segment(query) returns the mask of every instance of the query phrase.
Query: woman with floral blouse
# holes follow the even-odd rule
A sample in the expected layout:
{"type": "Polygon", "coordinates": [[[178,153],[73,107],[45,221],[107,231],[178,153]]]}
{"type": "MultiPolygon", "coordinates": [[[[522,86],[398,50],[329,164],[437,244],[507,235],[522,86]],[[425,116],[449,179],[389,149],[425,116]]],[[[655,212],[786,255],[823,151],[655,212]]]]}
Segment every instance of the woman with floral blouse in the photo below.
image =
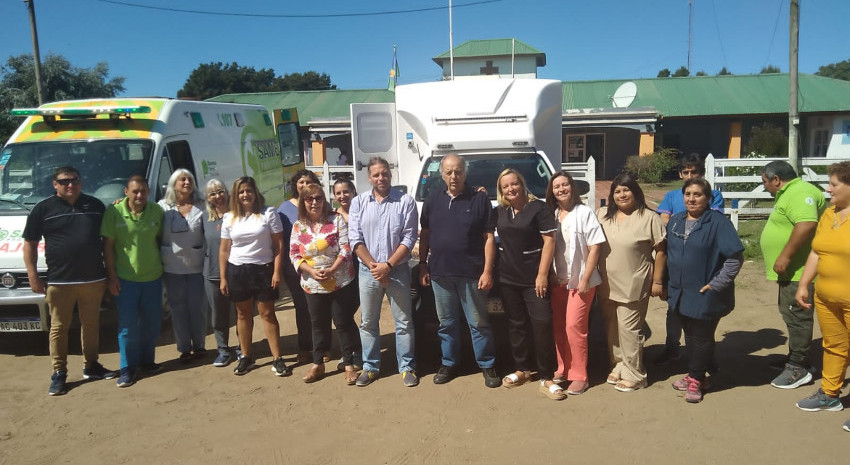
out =
{"type": "Polygon", "coordinates": [[[325,371],[323,356],[331,347],[331,321],[333,321],[339,339],[343,359],[341,363],[345,368],[345,382],[352,386],[357,378],[356,366],[362,366],[362,354],[358,329],[353,317],[354,311],[350,305],[356,305],[358,292],[348,238],[348,226],[343,217],[332,210],[320,185],[307,186],[300,194],[298,201],[299,220],[294,223],[290,243],[290,257],[294,267],[301,275],[300,283],[306,295],[312,325],[313,365],[303,380],[309,384],[323,378],[325,371]]]}

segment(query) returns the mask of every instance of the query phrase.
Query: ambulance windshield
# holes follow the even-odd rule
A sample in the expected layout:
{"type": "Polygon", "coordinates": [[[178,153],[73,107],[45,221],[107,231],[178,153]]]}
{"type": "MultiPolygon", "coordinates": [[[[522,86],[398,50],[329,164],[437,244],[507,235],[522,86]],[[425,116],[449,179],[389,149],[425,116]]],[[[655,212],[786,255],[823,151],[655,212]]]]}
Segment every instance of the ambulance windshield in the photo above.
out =
{"type": "Polygon", "coordinates": [[[150,163],[153,141],[141,139],[137,140],[111,140],[56,142],[43,141],[32,143],[9,144],[0,154],[0,214],[21,214],[21,210],[28,210],[41,200],[54,194],[52,179],[55,169],[65,166],[72,166],[81,173],[83,192],[96,197],[108,205],[114,200],[123,196],[123,188],[128,178],[134,174],[146,175],[150,163]]]}

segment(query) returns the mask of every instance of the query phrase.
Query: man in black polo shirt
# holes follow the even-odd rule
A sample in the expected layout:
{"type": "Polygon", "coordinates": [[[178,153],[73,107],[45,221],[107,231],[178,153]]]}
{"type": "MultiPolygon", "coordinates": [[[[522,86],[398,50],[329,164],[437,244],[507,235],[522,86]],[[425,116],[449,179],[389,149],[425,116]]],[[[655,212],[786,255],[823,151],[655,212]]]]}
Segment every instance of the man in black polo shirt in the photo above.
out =
{"type": "Polygon", "coordinates": [[[492,274],[495,256],[494,233],[487,228],[491,205],[486,193],[473,190],[466,182],[466,165],[457,154],[450,154],[441,159],[440,172],[446,186],[433,189],[423,205],[421,217],[419,276],[421,285],[432,285],[440,326],[438,332],[441,342],[442,357],[441,366],[433,379],[434,384],[444,384],[456,376],[460,356],[461,342],[462,315],[465,315],[470,330],[476,361],[483,372],[486,387],[494,388],[502,384],[495,370],[495,344],[486,307],[487,291],[493,284],[492,274]]]}
{"type": "Polygon", "coordinates": [[[103,367],[98,361],[99,341],[99,309],[106,286],[106,274],[103,262],[103,247],[99,232],[105,207],[97,198],[82,193],[82,181],[78,170],[72,167],[60,167],[53,173],[53,184],[56,194],[36,204],[28,216],[23,235],[25,240],[23,252],[32,292],[45,294],[51,317],[49,347],[54,370],[48,394],[52,396],[64,394],[66,390],[68,344],[68,332],[76,303],[82,328],[81,336],[85,365],[83,372],[83,379],[112,379],[116,373],[103,367]],[[43,237],[45,241],[45,256],[48,269],[47,286],[37,275],[38,244],[43,237]]]}

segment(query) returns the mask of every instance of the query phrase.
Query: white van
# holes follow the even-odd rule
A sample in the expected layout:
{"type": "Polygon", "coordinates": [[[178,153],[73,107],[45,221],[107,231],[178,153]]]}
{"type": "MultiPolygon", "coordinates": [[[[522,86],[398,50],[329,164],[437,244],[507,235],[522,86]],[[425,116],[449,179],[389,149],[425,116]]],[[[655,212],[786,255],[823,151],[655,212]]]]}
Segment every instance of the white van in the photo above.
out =
{"type": "MultiPolygon", "coordinates": [[[[27,117],[0,153],[0,331],[48,331],[48,312],[43,295],[33,293],[30,288],[24,263],[22,234],[29,210],[39,201],[54,194],[51,177],[56,168],[68,165],[76,167],[82,175],[84,192],[98,198],[107,205],[122,195],[126,181],[131,175],[140,174],[147,178],[151,187],[151,201],[156,201],[164,195],[168,179],[176,168],[185,168],[193,172],[201,191],[209,179],[216,178],[228,185],[242,175],[254,176],[269,205],[278,205],[284,198],[281,150],[270,115],[265,106],[189,101],[170,99],[127,99],[121,98],[69,101],[46,104],[36,109],[13,110],[11,114],[27,117]]],[[[46,276],[43,247],[40,243],[39,273],[46,276]]]]}

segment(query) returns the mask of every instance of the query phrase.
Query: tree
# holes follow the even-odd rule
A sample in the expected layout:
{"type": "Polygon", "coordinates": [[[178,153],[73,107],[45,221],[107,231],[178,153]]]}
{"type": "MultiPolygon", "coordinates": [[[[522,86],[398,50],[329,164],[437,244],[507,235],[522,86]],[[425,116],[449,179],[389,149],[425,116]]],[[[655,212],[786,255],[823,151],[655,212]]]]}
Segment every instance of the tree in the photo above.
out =
{"type": "MultiPolygon", "coordinates": [[[[91,68],[79,68],[72,66],[65,57],[55,54],[48,54],[42,64],[41,73],[45,102],[49,102],[73,99],[114,97],[124,91],[124,77],[109,78],[109,69],[107,63],[101,62],[91,68]]],[[[33,55],[24,54],[9,57],[4,65],[0,66],[0,143],[4,143],[22,121],[9,115],[9,110],[18,107],[38,107],[38,101],[33,55]]]]}
{"type": "Polygon", "coordinates": [[[177,96],[181,98],[193,98],[201,100],[224,94],[235,93],[269,92],[280,91],[337,89],[335,85],[331,84],[331,78],[325,73],[320,74],[314,71],[308,71],[304,73],[294,73],[277,76],[273,69],[264,69],[257,70],[252,67],[243,67],[234,62],[227,65],[220,62],[212,62],[205,64],[201,64],[191,72],[182,89],[177,92],[177,96]]]}
{"type": "Polygon", "coordinates": [[[672,76],[673,77],[686,77],[690,75],[690,71],[684,66],[682,66],[674,72],[672,76]]]}
{"type": "Polygon", "coordinates": [[[814,74],[821,76],[830,78],[850,81],[850,59],[838,62],[819,67],[818,71],[814,74]]]}
{"type": "Polygon", "coordinates": [[[780,68],[772,65],[768,65],[768,66],[762,68],[759,74],[772,74],[781,73],[781,72],[780,68]]]}
{"type": "Polygon", "coordinates": [[[787,157],[788,149],[788,138],[782,128],[768,123],[765,123],[760,126],[756,126],[752,127],[748,141],[744,149],[745,154],[764,157],[787,157]]]}
{"type": "Polygon", "coordinates": [[[694,75],[697,76],[707,76],[707,73],[704,71],[700,70],[694,75]]]}
{"type": "Polygon", "coordinates": [[[718,73],[717,75],[719,76],[728,75],[732,75],[733,73],[727,70],[728,69],[724,66],[718,73]]]}
{"type": "Polygon", "coordinates": [[[667,68],[663,68],[665,69],[660,70],[657,75],[658,78],[665,78],[670,77],[671,73],[669,69],[667,68]]]}

